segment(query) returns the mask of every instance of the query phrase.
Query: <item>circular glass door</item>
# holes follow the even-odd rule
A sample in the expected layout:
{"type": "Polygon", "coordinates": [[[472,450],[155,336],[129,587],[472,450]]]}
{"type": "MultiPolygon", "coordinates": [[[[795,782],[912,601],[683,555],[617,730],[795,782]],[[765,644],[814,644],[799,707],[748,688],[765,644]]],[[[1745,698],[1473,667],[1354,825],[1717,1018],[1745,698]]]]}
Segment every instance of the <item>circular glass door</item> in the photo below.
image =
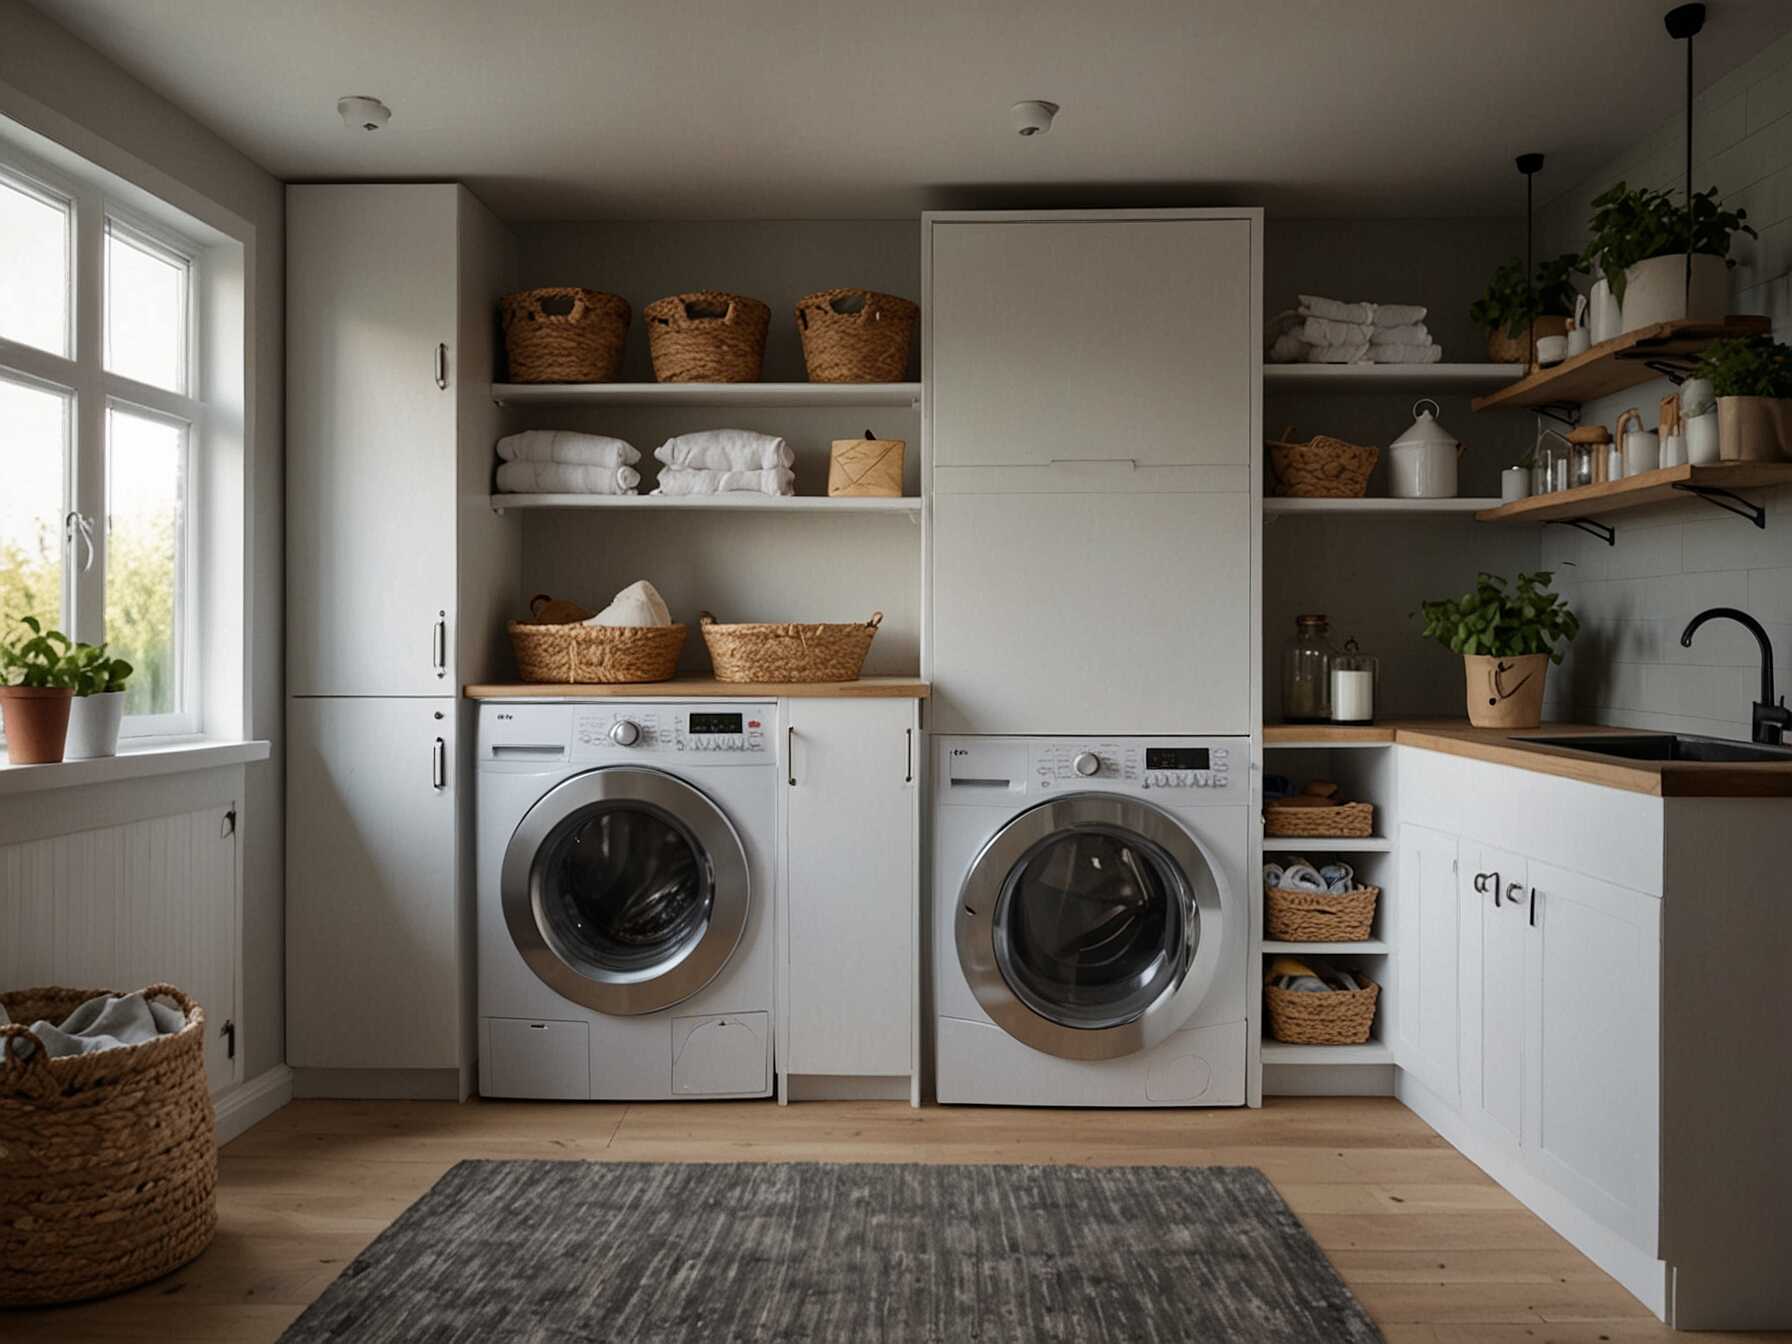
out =
{"type": "Polygon", "coordinates": [[[574,776],[549,791],[525,816],[507,849],[502,876],[502,898],[507,927],[530,969],[563,996],[604,1013],[627,1015],[658,1011],[693,995],[714,977],[739,943],[751,902],[745,851],[731,824],[711,800],[689,784],[657,771],[618,766],[574,776]]]}

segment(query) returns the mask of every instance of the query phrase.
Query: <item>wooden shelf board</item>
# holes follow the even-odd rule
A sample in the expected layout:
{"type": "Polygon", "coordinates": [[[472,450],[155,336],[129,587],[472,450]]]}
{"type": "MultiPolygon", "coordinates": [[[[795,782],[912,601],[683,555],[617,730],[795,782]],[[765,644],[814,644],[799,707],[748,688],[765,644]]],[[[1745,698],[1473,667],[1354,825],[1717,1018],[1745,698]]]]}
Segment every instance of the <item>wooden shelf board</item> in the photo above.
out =
{"type": "Polygon", "coordinates": [[[1302,364],[1264,364],[1263,375],[1266,389],[1315,391],[1432,389],[1465,391],[1496,388],[1521,376],[1525,371],[1521,364],[1449,363],[1403,365],[1387,364],[1302,364]]]}
{"type": "Polygon", "coordinates": [[[1360,1045],[1294,1045],[1263,1039],[1262,1044],[1262,1060],[1265,1066],[1282,1065],[1386,1065],[1395,1063],[1391,1047],[1377,1040],[1360,1045]]]}
{"type": "Polygon", "coordinates": [[[1321,723],[1266,724],[1263,729],[1265,748],[1385,747],[1394,744],[1397,728],[1393,725],[1333,725],[1321,723]]]}
{"type": "Polygon", "coordinates": [[[684,496],[556,494],[492,494],[490,508],[500,512],[511,509],[610,509],[712,511],[719,510],[818,513],[864,513],[919,514],[923,503],[920,497],[847,497],[777,496],[742,492],[719,495],[684,496]]]}
{"type": "Polygon", "coordinates": [[[1319,955],[1332,954],[1386,955],[1391,951],[1386,942],[1379,938],[1354,942],[1304,942],[1269,940],[1263,941],[1262,948],[1263,953],[1298,955],[1303,953],[1319,955]]]}
{"type": "Polygon", "coordinates": [[[1500,500],[1490,497],[1459,497],[1443,499],[1352,498],[1348,499],[1265,497],[1263,504],[1265,515],[1314,515],[1356,517],[1381,517],[1411,515],[1444,515],[1473,514],[1499,506],[1500,500]]]}
{"type": "Polygon", "coordinates": [[[1386,837],[1348,838],[1326,837],[1266,837],[1263,842],[1264,852],[1299,852],[1308,851],[1316,853],[1353,852],[1385,852],[1393,850],[1393,841],[1386,837]]]}
{"type": "Polygon", "coordinates": [[[871,384],[789,383],[613,383],[591,384],[492,384],[491,398],[500,405],[539,405],[732,406],[818,406],[915,407],[919,402],[922,387],[918,382],[871,384]]]}
{"type": "Polygon", "coordinates": [[[1633,477],[1536,496],[1477,513],[1476,517],[1483,522],[1542,522],[1599,516],[1690,496],[1676,486],[1695,485],[1731,491],[1792,483],[1792,462],[1735,462],[1700,466],[1686,465],[1661,469],[1633,477]]]}
{"type": "Polygon", "coordinates": [[[682,677],[663,682],[616,684],[569,684],[521,683],[470,684],[463,687],[463,696],[476,700],[557,699],[624,699],[628,700],[716,698],[746,700],[777,698],[926,699],[930,692],[930,683],[916,678],[892,677],[866,677],[850,682],[781,683],[728,683],[700,677],[682,677]]]}
{"type": "Polygon", "coordinates": [[[1728,316],[1721,322],[1670,321],[1639,329],[1594,346],[1584,353],[1549,368],[1530,373],[1507,386],[1473,400],[1474,410],[1532,407],[1557,403],[1579,404],[1625,390],[1661,376],[1645,363],[1654,358],[1697,355],[1715,340],[1770,332],[1771,320],[1763,316],[1728,316]]]}

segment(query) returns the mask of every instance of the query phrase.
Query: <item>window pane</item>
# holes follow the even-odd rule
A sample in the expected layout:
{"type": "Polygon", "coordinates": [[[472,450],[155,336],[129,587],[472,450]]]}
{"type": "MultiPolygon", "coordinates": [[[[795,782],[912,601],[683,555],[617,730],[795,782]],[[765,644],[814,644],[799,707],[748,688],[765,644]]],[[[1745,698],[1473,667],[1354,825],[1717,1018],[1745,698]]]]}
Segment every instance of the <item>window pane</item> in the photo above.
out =
{"type": "Polygon", "coordinates": [[[106,368],[114,373],[175,392],[185,392],[188,264],[111,220],[107,223],[106,368]]]}
{"type": "Polygon", "coordinates": [[[67,357],[70,284],[69,247],[69,206],[44,198],[0,176],[0,336],[67,357]]]}
{"type": "Polygon", "coordinates": [[[0,636],[9,633],[21,616],[34,615],[48,627],[61,627],[63,572],[61,534],[70,400],[69,396],[0,378],[0,636]]]}
{"type": "Polygon", "coordinates": [[[184,518],[187,434],[185,426],[112,407],[108,411],[108,514],[105,633],[113,654],[134,664],[126,699],[126,715],[169,714],[180,708],[180,638],[184,592],[184,518]]]}

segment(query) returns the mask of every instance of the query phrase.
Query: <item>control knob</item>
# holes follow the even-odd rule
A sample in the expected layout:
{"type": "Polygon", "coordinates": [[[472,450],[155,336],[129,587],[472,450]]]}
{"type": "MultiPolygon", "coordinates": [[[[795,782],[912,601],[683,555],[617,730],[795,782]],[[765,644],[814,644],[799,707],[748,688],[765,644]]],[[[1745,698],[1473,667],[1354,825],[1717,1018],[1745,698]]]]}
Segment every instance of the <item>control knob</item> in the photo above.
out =
{"type": "Polygon", "coordinates": [[[1079,776],[1092,777],[1099,773],[1101,763],[1099,758],[1096,754],[1089,752],[1083,752],[1074,757],[1073,768],[1079,776]]]}
{"type": "Polygon", "coordinates": [[[636,745],[641,736],[641,730],[638,724],[629,719],[620,719],[614,723],[609,732],[610,739],[619,746],[628,747],[636,745]]]}

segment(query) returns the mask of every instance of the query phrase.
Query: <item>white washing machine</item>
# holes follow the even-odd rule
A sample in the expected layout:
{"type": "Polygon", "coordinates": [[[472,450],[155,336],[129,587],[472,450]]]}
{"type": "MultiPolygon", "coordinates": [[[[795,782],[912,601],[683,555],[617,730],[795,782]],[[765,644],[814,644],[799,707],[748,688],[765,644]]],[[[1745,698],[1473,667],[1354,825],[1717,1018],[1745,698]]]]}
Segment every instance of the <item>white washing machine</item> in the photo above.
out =
{"type": "Polygon", "coordinates": [[[940,1102],[1061,1106],[1241,1105],[1246,1103],[1249,983],[1247,960],[1252,888],[1247,878],[1250,775],[1249,738],[1052,739],[1019,737],[937,738],[934,806],[937,1093],[940,1102]]]}
{"type": "Polygon", "coordinates": [[[686,703],[601,701],[487,701],[480,705],[476,764],[479,1069],[482,1096],[551,1099],[759,1098],[772,1091],[773,867],[777,786],[772,703],[706,701],[686,703]]]}

